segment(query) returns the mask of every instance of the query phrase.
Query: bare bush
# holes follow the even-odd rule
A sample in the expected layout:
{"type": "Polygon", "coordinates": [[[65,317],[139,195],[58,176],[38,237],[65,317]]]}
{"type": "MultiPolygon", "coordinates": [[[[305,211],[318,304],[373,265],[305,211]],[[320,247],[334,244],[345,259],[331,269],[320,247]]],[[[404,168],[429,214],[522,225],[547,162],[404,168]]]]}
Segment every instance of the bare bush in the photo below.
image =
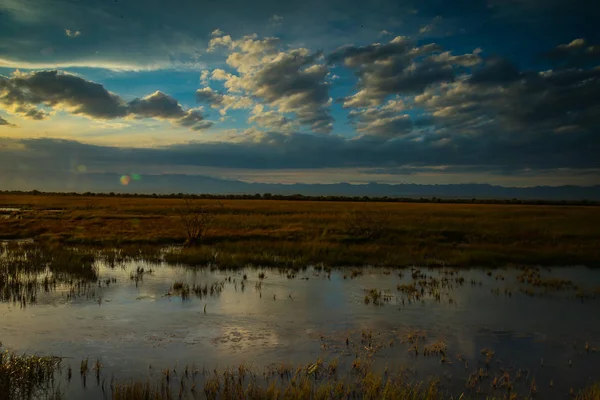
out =
{"type": "MultiPolygon", "coordinates": [[[[187,247],[193,247],[201,244],[215,216],[215,211],[214,207],[208,207],[204,205],[195,204],[189,200],[185,198],[185,205],[178,210],[179,214],[180,222],[185,231],[187,238],[184,244],[187,247]]],[[[219,201],[218,206],[222,208],[223,206],[219,201]]]]}

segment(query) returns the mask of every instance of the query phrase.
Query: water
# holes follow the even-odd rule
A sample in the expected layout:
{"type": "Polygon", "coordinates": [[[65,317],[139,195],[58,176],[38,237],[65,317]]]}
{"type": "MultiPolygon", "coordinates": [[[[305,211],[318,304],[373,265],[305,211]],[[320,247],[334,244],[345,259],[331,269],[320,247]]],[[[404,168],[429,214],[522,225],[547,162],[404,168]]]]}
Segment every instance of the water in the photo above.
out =
{"type": "MultiPolygon", "coordinates": [[[[495,270],[490,276],[484,268],[455,272],[421,269],[420,273],[438,280],[446,279],[447,287],[438,286],[440,301],[425,293],[422,301],[410,301],[396,286],[413,282],[410,270],[360,269],[363,273],[353,278],[353,269],[334,270],[330,273],[308,269],[292,277],[276,270],[214,271],[132,261],[114,269],[98,262],[101,287],[92,284],[86,296],[68,297],[66,288],[38,295],[36,303],[24,307],[10,303],[0,303],[0,339],[6,347],[19,351],[64,357],[75,371],[81,359],[102,360],[104,376],[115,375],[123,379],[143,379],[153,370],[191,365],[209,370],[248,363],[258,370],[272,363],[306,364],[322,357],[327,360],[335,358],[348,365],[357,357],[372,359],[377,369],[395,371],[408,368],[416,381],[439,376],[444,386],[455,393],[464,391],[469,374],[485,365],[481,350],[490,347],[495,353],[490,366],[492,373],[500,376],[503,371],[524,371],[523,390],[535,377],[540,395],[566,395],[571,387],[580,388],[600,377],[600,353],[585,350],[585,343],[600,348],[600,299],[578,300],[573,290],[554,291],[531,297],[519,291],[518,270],[495,270]],[[192,294],[185,300],[179,294],[167,295],[176,281],[191,286],[224,282],[221,294],[199,298],[192,294]],[[423,346],[439,339],[447,342],[446,362],[440,363],[440,356],[422,356],[423,346]],[[407,334],[417,331],[426,333],[418,357],[408,351],[407,334]],[[379,305],[365,304],[365,297],[372,288],[390,296],[379,305]],[[370,344],[361,343],[362,334],[373,336],[370,344]],[[139,267],[153,273],[135,274],[139,267]],[[551,380],[555,383],[551,393],[548,385],[551,380]],[[457,277],[465,278],[461,285],[457,277]],[[261,272],[267,276],[259,280],[261,272]]],[[[569,279],[582,288],[600,288],[600,271],[579,267],[540,270],[544,277],[569,279]]],[[[68,397],[103,398],[95,382],[84,389],[78,377],[69,383],[62,383],[68,397]]]]}

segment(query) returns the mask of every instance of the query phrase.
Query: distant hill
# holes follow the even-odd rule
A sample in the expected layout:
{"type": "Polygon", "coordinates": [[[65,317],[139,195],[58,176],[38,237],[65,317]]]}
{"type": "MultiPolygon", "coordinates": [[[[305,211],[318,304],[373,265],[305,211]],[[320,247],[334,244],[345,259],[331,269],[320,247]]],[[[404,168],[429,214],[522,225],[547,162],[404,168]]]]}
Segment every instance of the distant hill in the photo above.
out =
{"type": "Polygon", "coordinates": [[[266,193],[287,195],[298,194],[309,196],[331,196],[410,197],[469,198],[569,200],[600,200],[600,185],[592,186],[562,186],[506,187],[484,184],[457,184],[435,185],[405,184],[381,184],[377,183],[361,184],[338,183],[334,184],[283,184],[249,183],[236,180],[228,180],[196,175],[171,174],[157,175],[144,175],[138,180],[132,180],[126,185],[121,184],[120,175],[108,173],[55,173],[50,180],[47,172],[18,171],[18,173],[0,172],[0,190],[21,190],[26,191],[35,190],[51,192],[101,192],[155,194],[185,193],[194,194],[243,194],[266,193]]]}

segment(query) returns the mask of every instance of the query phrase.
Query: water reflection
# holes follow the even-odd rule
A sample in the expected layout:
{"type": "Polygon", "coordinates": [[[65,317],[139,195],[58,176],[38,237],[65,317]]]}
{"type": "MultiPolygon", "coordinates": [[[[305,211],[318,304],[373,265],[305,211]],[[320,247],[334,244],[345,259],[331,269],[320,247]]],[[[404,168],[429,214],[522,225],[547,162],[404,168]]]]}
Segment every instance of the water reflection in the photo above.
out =
{"type": "MultiPolygon", "coordinates": [[[[5,345],[15,349],[67,357],[71,360],[100,358],[106,371],[125,377],[145,377],[149,365],[159,368],[193,364],[210,368],[249,363],[257,367],[277,363],[308,363],[320,357],[329,359],[338,357],[349,364],[357,357],[371,357],[379,368],[393,370],[410,369],[419,380],[433,375],[444,377],[445,384],[463,390],[471,373],[486,365],[481,349],[493,349],[490,371],[522,371],[539,382],[553,381],[556,390],[568,391],[570,387],[581,387],[600,374],[599,354],[585,350],[585,343],[600,347],[600,321],[597,317],[598,299],[580,301],[572,290],[548,291],[542,296],[531,296],[519,291],[518,270],[487,271],[482,269],[460,271],[438,270],[383,270],[367,269],[353,278],[351,270],[318,271],[308,268],[289,280],[287,271],[266,270],[264,279],[260,279],[261,270],[221,271],[195,269],[136,261],[113,267],[96,259],[94,266],[97,276],[93,284],[93,296],[67,296],[64,288],[46,293],[32,306],[18,309],[9,303],[0,304],[0,337],[5,345]],[[182,283],[190,288],[223,283],[223,290],[213,295],[183,296],[174,290],[175,283],[182,283]],[[443,364],[437,356],[423,356],[423,346],[443,339],[448,349],[443,364]],[[416,331],[425,333],[417,354],[408,351],[407,335],[416,331]],[[364,297],[373,290],[391,295],[387,302],[365,304],[364,297]],[[419,281],[428,282],[426,289],[416,285],[416,292],[398,290],[398,286],[407,287],[419,281]]],[[[574,267],[544,271],[542,276],[572,280],[578,287],[592,290],[600,284],[600,271],[574,267]]],[[[79,388],[70,387],[70,393],[78,393],[79,388]]]]}

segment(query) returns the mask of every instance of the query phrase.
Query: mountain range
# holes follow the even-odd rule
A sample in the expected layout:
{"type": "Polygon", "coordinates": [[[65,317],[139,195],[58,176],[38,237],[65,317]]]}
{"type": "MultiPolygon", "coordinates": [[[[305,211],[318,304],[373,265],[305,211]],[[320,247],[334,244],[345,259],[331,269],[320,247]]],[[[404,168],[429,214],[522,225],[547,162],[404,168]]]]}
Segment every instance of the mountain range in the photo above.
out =
{"type": "Polygon", "coordinates": [[[181,193],[192,194],[243,194],[266,193],[286,195],[299,194],[310,196],[336,196],[403,197],[418,198],[422,197],[457,198],[531,199],[550,200],[600,200],[600,185],[592,186],[557,186],[507,187],[485,184],[442,184],[438,185],[416,184],[385,184],[379,183],[357,184],[343,183],[325,184],[292,184],[250,183],[237,180],[220,179],[206,176],[177,174],[147,175],[139,177],[121,179],[121,175],[110,173],[81,173],[55,172],[49,177],[48,172],[19,171],[0,173],[0,190],[21,190],[26,191],[35,190],[51,192],[85,192],[159,194],[181,193]]]}

